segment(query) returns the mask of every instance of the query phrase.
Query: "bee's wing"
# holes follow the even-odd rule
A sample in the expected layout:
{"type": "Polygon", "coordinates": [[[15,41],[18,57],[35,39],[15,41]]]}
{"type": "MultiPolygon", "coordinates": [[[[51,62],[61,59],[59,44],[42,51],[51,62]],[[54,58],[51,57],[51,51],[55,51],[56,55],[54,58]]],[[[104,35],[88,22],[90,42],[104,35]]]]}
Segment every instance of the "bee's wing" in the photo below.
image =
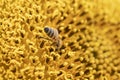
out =
{"type": "Polygon", "coordinates": [[[59,38],[57,47],[60,48],[62,45],[62,40],[60,39],[59,38]]]}
{"type": "Polygon", "coordinates": [[[59,36],[58,30],[56,29],[54,29],[54,35],[57,40],[59,36]]]}

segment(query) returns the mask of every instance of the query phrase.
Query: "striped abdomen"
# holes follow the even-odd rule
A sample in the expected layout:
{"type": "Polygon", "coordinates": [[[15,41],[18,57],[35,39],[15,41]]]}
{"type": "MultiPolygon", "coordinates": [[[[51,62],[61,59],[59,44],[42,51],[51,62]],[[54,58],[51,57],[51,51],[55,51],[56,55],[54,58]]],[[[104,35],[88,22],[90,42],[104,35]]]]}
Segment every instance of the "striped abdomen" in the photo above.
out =
{"type": "Polygon", "coordinates": [[[49,27],[45,27],[44,30],[47,35],[51,38],[54,39],[58,39],[58,31],[55,29],[49,27]]]}

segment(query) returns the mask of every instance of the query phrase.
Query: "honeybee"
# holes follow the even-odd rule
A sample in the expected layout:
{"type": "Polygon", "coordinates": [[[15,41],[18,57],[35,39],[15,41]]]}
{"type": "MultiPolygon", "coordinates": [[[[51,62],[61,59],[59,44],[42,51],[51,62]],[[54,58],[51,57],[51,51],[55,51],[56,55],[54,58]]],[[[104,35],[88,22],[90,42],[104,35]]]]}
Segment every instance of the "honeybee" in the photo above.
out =
{"type": "MultiPolygon", "coordinates": [[[[45,26],[44,31],[47,35],[49,38],[48,40],[51,40],[53,43],[53,45],[57,46],[57,49],[61,47],[62,43],[61,38],[60,40],[58,30],[47,26],[45,26]]],[[[47,39],[47,38],[46,37],[46,39],[47,39]]]]}

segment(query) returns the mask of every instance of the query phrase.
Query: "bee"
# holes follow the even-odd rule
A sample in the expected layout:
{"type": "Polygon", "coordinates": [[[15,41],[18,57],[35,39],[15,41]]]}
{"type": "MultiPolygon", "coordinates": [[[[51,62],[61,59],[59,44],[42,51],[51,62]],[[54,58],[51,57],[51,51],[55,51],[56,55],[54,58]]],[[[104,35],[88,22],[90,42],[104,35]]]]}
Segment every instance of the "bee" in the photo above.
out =
{"type": "MultiPolygon", "coordinates": [[[[48,40],[51,40],[53,43],[53,45],[57,46],[57,49],[61,47],[62,43],[61,39],[59,38],[59,34],[57,29],[46,26],[45,25],[44,31],[47,35],[49,38],[48,40]]],[[[47,38],[46,37],[46,39],[47,39],[47,38]]]]}

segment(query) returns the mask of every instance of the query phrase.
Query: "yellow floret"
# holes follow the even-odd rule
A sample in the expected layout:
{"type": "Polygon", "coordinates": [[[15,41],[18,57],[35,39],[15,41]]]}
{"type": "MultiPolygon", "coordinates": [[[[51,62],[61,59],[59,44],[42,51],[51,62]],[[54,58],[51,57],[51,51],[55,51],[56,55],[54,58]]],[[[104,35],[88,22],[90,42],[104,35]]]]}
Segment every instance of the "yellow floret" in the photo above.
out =
{"type": "Polygon", "coordinates": [[[0,80],[119,80],[120,78],[120,17],[119,19],[120,11],[120,6],[119,8],[120,0],[98,0],[94,1],[90,0],[0,0],[0,80]],[[62,40],[62,46],[57,51],[55,46],[53,45],[53,41],[47,39],[47,36],[44,31],[44,26],[49,26],[58,30],[60,39],[62,40]]]}

